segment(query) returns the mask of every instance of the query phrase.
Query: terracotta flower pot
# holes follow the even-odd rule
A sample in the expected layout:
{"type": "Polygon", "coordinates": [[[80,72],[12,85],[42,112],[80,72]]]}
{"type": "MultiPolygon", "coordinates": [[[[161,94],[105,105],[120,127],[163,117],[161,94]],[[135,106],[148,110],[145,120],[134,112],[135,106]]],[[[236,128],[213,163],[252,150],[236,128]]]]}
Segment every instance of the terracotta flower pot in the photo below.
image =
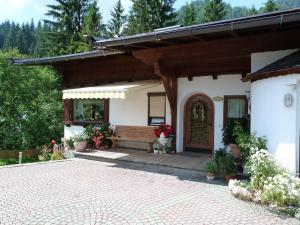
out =
{"type": "Polygon", "coordinates": [[[235,179],[235,175],[224,175],[224,179],[225,183],[228,183],[231,179],[235,179]]]}
{"type": "Polygon", "coordinates": [[[207,172],[206,176],[207,180],[214,180],[215,178],[215,174],[213,173],[209,173],[207,172]]]}
{"type": "Polygon", "coordinates": [[[79,142],[74,142],[74,147],[76,151],[81,152],[79,151],[84,151],[86,149],[87,143],[86,141],[83,141],[79,142]]]}
{"type": "Polygon", "coordinates": [[[230,149],[233,157],[236,158],[240,158],[241,157],[241,153],[239,147],[235,144],[230,144],[229,147],[230,145],[230,149]]]}

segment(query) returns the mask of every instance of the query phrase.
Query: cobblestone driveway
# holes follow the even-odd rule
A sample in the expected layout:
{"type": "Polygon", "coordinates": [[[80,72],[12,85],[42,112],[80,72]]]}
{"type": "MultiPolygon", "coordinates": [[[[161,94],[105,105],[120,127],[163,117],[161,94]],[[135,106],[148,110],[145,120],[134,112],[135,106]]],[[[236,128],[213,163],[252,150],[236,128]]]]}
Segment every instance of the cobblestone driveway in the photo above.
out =
{"type": "Polygon", "coordinates": [[[0,169],[0,224],[27,224],[32,225],[37,224],[42,225],[55,224],[59,225],[68,224],[76,225],[85,224],[173,224],[198,224],[265,224],[298,224],[295,220],[282,218],[258,206],[243,202],[232,197],[225,186],[201,182],[201,177],[197,174],[187,171],[146,166],[139,164],[116,164],[75,159],[70,161],[33,165],[0,169]]]}

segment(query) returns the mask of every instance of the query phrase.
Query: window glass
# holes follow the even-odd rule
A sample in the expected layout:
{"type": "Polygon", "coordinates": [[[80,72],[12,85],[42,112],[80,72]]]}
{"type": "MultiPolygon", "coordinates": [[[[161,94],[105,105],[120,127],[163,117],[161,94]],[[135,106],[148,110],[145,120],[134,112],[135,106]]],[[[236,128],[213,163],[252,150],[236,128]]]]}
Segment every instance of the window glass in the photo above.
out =
{"type": "Polygon", "coordinates": [[[75,121],[94,122],[103,122],[104,112],[104,99],[97,99],[93,100],[85,99],[82,99],[78,100],[74,100],[74,111],[73,109],[74,115],[73,114],[74,118],[75,121]]]}
{"type": "Polygon", "coordinates": [[[149,105],[148,103],[149,108],[148,113],[149,111],[148,120],[148,125],[158,125],[161,123],[165,123],[165,111],[166,97],[164,93],[150,93],[149,92],[148,97],[149,105]]]}
{"type": "Polygon", "coordinates": [[[237,98],[233,99],[228,99],[228,114],[227,118],[241,118],[246,114],[245,109],[245,105],[246,103],[244,98],[237,98]]]}

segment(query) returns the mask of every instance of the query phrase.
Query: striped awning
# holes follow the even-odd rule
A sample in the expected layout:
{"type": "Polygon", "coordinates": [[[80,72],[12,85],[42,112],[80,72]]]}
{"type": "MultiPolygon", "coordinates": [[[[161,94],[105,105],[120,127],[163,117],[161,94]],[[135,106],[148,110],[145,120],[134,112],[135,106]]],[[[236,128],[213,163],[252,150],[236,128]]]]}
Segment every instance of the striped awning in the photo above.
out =
{"type": "Polygon", "coordinates": [[[63,99],[125,99],[126,97],[126,92],[129,90],[127,89],[138,86],[140,85],[120,85],[116,86],[105,86],[95,87],[83,88],[75,89],[63,90],[63,99]]]}

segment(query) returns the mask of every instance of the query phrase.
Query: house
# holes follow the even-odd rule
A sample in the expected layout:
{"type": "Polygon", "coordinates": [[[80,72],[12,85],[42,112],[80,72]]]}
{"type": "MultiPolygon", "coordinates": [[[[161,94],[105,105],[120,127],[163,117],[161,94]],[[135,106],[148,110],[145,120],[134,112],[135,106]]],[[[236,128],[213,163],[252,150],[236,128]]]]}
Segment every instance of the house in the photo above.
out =
{"type": "Polygon", "coordinates": [[[162,122],[171,123],[176,131],[176,151],[203,150],[211,151],[223,147],[222,138],[222,128],[229,118],[241,118],[246,114],[251,114],[251,131],[256,132],[258,136],[266,136],[268,140],[268,148],[283,165],[295,172],[299,172],[300,106],[300,8],[289,10],[185,27],[180,26],[162,29],[147,33],[113,39],[97,40],[92,41],[93,52],[37,59],[13,60],[16,65],[51,65],[63,76],[65,113],[65,136],[69,137],[80,130],[84,124],[101,120],[116,125],[150,126],[162,122]],[[93,111],[84,116],[84,104],[93,111]]]}

